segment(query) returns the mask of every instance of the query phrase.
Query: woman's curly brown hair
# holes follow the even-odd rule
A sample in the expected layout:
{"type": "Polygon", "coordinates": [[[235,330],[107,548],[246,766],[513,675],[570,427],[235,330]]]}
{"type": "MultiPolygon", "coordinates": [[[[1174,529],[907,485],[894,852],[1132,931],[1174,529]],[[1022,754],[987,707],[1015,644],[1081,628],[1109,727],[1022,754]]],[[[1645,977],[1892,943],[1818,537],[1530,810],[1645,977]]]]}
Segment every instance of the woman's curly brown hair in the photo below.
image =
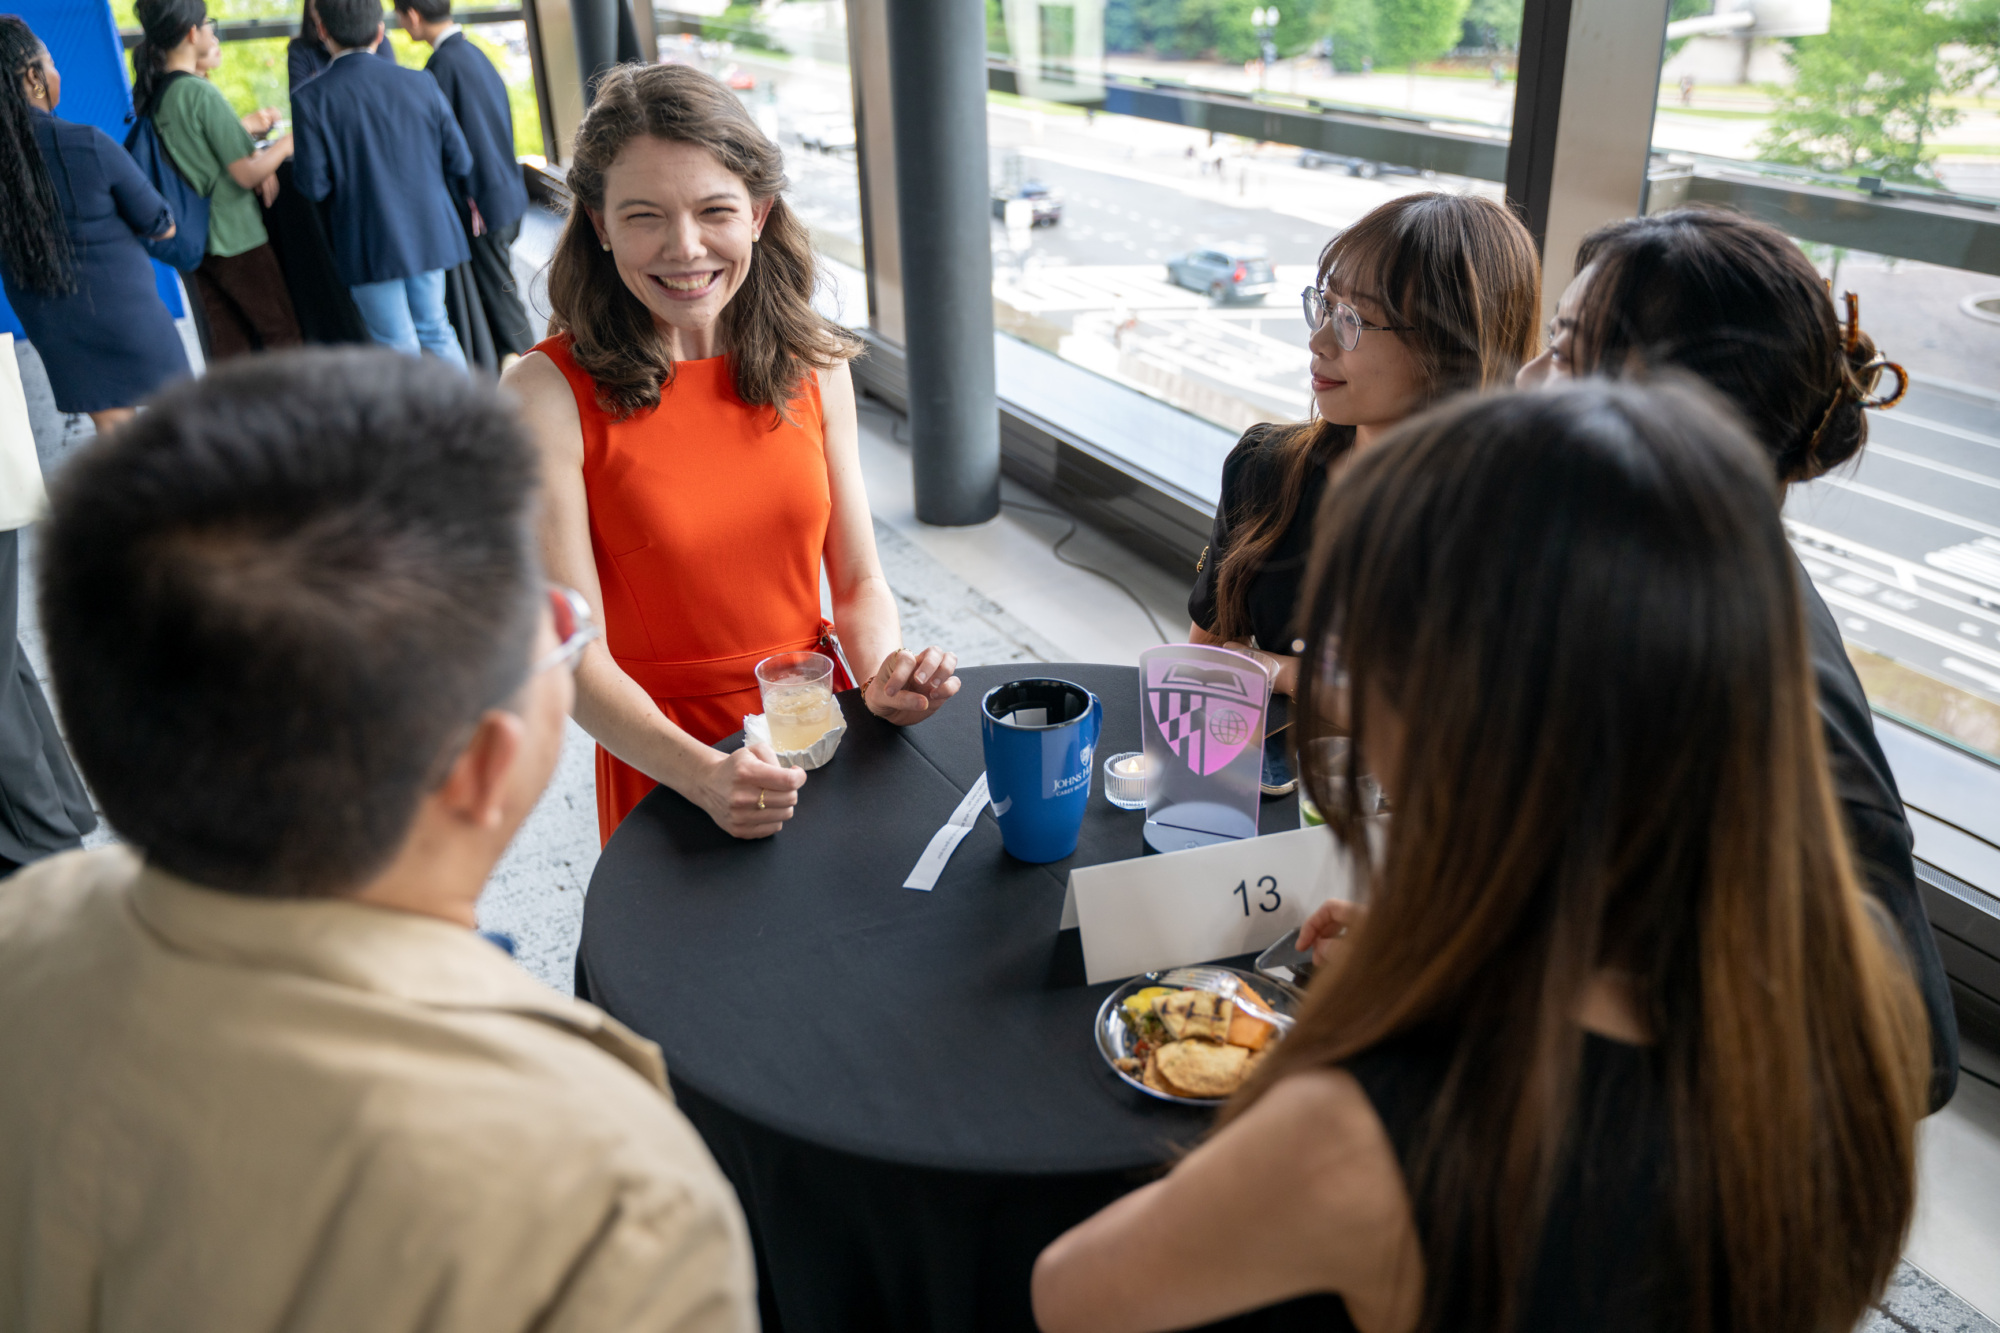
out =
{"type": "Polygon", "coordinates": [[[722,312],[720,333],[731,360],[736,393],[748,404],[773,408],[775,419],[784,417],[808,375],[857,356],[863,347],[855,336],[814,309],[812,302],[817,276],[809,232],[781,195],[787,184],[780,150],[761,132],[735,95],[710,76],[682,65],[624,65],[607,72],[577,133],[567,183],[575,201],[549,270],[552,329],[570,334],[574,359],[595,379],[599,404],[622,418],[657,407],[675,366],[647,308],[627,287],[599,241],[587,210],[603,211],[606,172],[627,144],[642,135],[700,146],[743,182],[753,202],[771,205],[746,280],[722,312]]]}

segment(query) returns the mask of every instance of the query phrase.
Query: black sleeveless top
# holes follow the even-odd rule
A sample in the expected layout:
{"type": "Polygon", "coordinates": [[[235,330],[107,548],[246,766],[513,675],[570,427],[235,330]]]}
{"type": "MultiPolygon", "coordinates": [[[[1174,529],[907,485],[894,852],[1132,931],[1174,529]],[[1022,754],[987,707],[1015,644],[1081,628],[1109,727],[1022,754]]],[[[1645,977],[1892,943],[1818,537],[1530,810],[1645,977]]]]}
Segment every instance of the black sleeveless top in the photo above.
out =
{"type": "MultiPolygon", "coordinates": [[[[1682,1327],[1670,1228],[1668,1190],[1671,1141],[1664,1097],[1648,1049],[1592,1035],[1587,1036],[1579,1082],[1575,1150],[1558,1182],[1517,1328],[1538,1333],[1644,1333],[1682,1327]]],[[[1406,1177],[1447,1074],[1449,1046],[1439,1037],[1412,1033],[1358,1055],[1345,1066],[1361,1085],[1387,1132],[1406,1177]]],[[[1355,1333],[1341,1298],[1325,1294],[1295,1300],[1210,1326],[1236,1333],[1355,1333]]],[[[1490,1312],[1475,1310],[1451,1292],[1430,1292],[1426,1299],[1443,1301],[1441,1328],[1488,1329],[1490,1312]]],[[[1445,1243],[1419,1200],[1415,1222],[1426,1256],[1445,1243]]]]}

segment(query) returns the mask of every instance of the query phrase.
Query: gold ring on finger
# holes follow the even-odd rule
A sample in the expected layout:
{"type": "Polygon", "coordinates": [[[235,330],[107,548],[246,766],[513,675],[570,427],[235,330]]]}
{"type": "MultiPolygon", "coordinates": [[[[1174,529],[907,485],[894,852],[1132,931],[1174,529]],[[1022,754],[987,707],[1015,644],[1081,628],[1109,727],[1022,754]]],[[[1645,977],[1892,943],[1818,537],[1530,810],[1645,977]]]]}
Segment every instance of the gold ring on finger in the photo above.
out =
{"type": "Polygon", "coordinates": [[[766,809],[766,792],[760,788],[759,799],[757,805],[757,809],[762,810],[766,809]]]}

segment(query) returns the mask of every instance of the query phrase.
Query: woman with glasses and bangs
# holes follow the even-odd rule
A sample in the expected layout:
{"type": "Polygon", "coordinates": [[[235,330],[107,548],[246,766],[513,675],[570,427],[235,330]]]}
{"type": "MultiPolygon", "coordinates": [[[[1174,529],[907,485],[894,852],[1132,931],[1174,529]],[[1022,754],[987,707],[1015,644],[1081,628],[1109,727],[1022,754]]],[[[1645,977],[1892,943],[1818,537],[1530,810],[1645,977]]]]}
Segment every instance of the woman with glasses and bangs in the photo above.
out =
{"type": "Polygon", "coordinates": [[[1292,621],[1319,502],[1330,472],[1352,453],[1366,450],[1403,419],[1461,390],[1506,387],[1535,351],[1540,265],[1532,237],[1504,206],[1484,198],[1422,192],[1384,203],[1335,237],[1321,253],[1316,285],[1303,293],[1311,356],[1312,416],[1303,424],[1259,424],[1245,433],[1225,463],[1211,541],[1199,561],[1189,602],[1191,642],[1253,650],[1271,673],[1277,694],[1293,695],[1298,673],[1292,621]]]}
{"type": "Polygon", "coordinates": [[[1297,1023],[1227,1106],[1213,1135],[1174,1168],[1059,1238],[1037,1260],[1033,1304],[1045,1333],[1183,1329],[1256,1309],[1255,1329],[1817,1333],[1854,1327],[1894,1271],[1915,1199],[1915,1129],[1927,1092],[1923,1007],[1888,926],[1851,864],[1827,773],[1798,583],[1763,451],[1706,390],[1595,382],[1456,402],[1411,423],[1337,479],[1321,517],[1304,598],[1300,717],[1309,739],[1336,716],[1353,724],[1345,771],[1327,772],[1310,743],[1305,783],[1359,867],[1358,899],[1316,911],[1302,941],[1322,959],[1297,1023]],[[1377,774],[1396,809],[1378,858],[1360,797],[1359,773],[1377,774]]]}

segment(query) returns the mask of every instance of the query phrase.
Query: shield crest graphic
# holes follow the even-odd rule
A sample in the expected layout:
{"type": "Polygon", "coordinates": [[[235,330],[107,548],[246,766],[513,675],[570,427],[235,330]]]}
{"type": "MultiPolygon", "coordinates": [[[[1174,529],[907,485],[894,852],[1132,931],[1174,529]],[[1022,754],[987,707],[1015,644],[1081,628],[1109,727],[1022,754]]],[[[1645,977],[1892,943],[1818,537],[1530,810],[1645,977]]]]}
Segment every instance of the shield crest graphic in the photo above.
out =
{"type": "Polygon", "coordinates": [[[1147,661],[1146,695],[1151,716],[1168,748],[1196,774],[1206,777],[1227,767],[1262,730],[1262,719],[1268,692],[1268,679],[1257,668],[1182,660],[1147,661]]]}

